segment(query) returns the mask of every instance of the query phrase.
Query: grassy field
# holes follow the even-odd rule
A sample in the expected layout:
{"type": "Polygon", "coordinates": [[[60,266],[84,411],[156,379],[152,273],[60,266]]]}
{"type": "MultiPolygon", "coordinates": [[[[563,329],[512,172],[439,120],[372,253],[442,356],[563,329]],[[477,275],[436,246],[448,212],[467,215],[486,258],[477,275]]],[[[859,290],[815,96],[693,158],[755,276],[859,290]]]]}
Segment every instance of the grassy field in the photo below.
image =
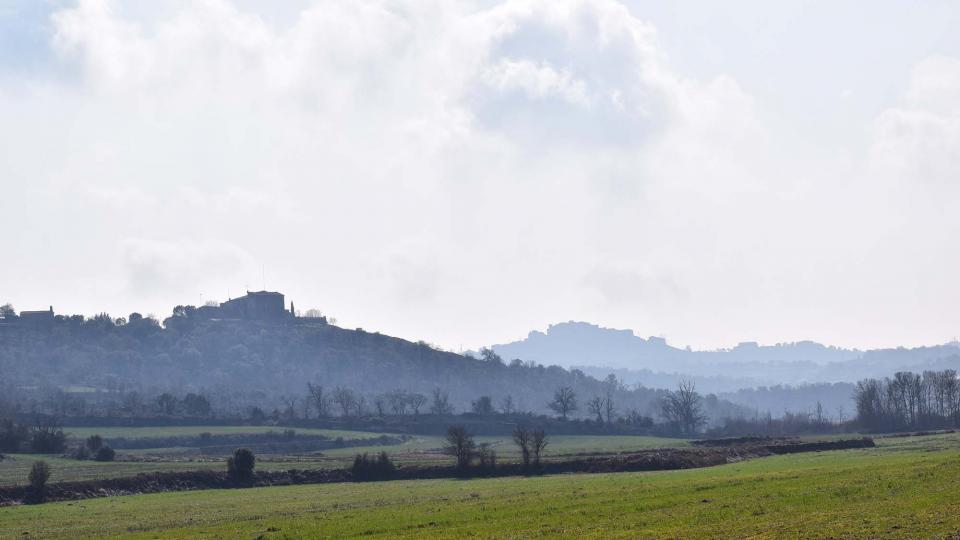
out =
{"type": "Polygon", "coordinates": [[[705,469],[649,473],[630,473],[471,480],[442,480],[303,486],[176,493],[109,498],[0,509],[0,538],[77,538],[105,536],[140,538],[278,538],[331,537],[418,538],[426,536],[452,538],[584,537],[588,538],[707,537],[781,538],[786,537],[942,537],[960,532],[960,438],[953,435],[884,440],[879,448],[777,456],[705,469]]]}
{"type": "MultiPolygon", "coordinates": [[[[193,459],[156,461],[118,461],[112,462],[80,461],[68,458],[21,454],[9,455],[7,459],[0,463],[0,485],[25,485],[28,473],[34,461],[41,459],[47,462],[52,470],[50,482],[87,480],[131,476],[141,473],[148,472],[211,470],[225,470],[225,462],[223,458],[200,460],[193,459]]],[[[258,470],[276,470],[326,468],[336,466],[346,466],[346,460],[325,460],[320,457],[307,457],[299,458],[290,456],[273,459],[259,459],[258,470]]]]}
{"type": "MultiPolygon", "coordinates": [[[[199,456],[197,449],[183,448],[152,448],[154,449],[120,450],[118,461],[105,463],[56,457],[20,454],[10,456],[0,463],[0,485],[25,485],[28,471],[36,459],[45,459],[52,467],[51,481],[69,481],[128,476],[143,472],[202,470],[210,469],[219,470],[224,468],[223,458],[199,456]]],[[[452,463],[452,459],[441,452],[444,442],[442,437],[419,436],[397,445],[340,448],[299,456],[260,456],[258,467],[263,470],[273,470],[327,468],[346,468],[357,453],[387,451],[399,464],[439,464],[452,463]]],[[[590,454],[625,451],[657,447],[671,447],[688,445],[685,440],[635,436],[557,436],[551,438],[545,453],[546,459],[554,459],[574,454],[590,454]]],[[[476,442],[490,444],[497,452],[501,460],[517,460],[520,456],[509,437],[478,437],[476,442]]],[[[208,427],[188,428],[122,428],[116,436],[133,437],[132,433],[148,434],[140,437],[156,437],[195,433],[191,430],[183,433],[164,431],[169,429],[210,430],[215,428],[208,427]]],[[[378,436],[374,433],[341,431],[336,433],[346,439],[378,436]]],[[[247,428],[220,428],[225,429],[251,429],[247,428]]]]}
{"type": "Polygon", "coordinates": [[[281,432],[286,429],[294,429],[298,434],[311,435],[321,435],[332,438],[341,437],[347,439],[377,437],[383,433],[355,431],[302,428],[292,428],[273,426],[161,426],[157,427],[65,427],[64,431],[70,438],[83,439],[91,435],[98,434],[105,438],[156,438],[180,436],[197,436],[203,433],[209,433],[215,435],[238,434],[253,434],[271,432],[281,432]]]}

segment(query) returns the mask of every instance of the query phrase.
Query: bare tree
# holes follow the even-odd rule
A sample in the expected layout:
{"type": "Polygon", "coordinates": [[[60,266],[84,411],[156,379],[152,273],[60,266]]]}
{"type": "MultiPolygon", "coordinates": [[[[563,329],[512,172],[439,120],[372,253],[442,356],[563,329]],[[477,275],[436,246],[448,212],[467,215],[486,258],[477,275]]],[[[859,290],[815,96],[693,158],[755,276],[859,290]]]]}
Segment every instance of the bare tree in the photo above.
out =
{"type": "Polygon", "coordinates": [[[356,399],[353,392],[348,388],[337,386],[334,391],[333,398],[334,403],[339,407],[342,417],[349,417],[355,405],[356,399]]]}
{"type": "Polygon", "coordinates": [[[571,387],[564,386],[559,388],[555,391],[553,400],[547,405],[554,411],[562,417],[566,421],[569,413],[574,412],[577,408],[576,394],[571,387]]]}
{"type": "Polygon", "coordinates": [[[169,393],[164,392],[156,398],[157,405],[162,415],[173,415],[176,413],[177,401],[176,397],[169,393]]]}
{"type": "Polygon", "coordinates": [[[960,397],[957,392],[960,385],[955,370],[945,370],[940,372],[926,371],[922,375],[909,372],[897,372],[893,378],[860,380],[854,392],[858,424],[868,429],[890,431],[904,429],[922,429],[932,427],[956,427],[960,422],[960,397]]]}
{"type": "Polygon", "coordinates": [[[530,465],[531,453],[530,449],[531,439],[531,432],[527,427],[518,425],[513,432],[513,439],[515,443],[520,449],[524,467],[528,467],[530,465]]]}
{"type": "Polygon", "coordinates": [[[442,391],[438,388],[434,388],[432,396],[431,413],[437,415],[448,415],[453,413],[453,408],[449,403],[449,398],[447,393],[442,391]]]}
{"type": "Polygon", "coordinates": [[[696,393],[694,384],[689,381],[680,381],[677,391],[668,393],[661,401],[661,413],[668,423],[673,424],[681,434],[690,435],[695,433],[706,423],[707,418],[702,412],[701,397],[696,393]]]}
{"type": "Polygon", "coordinates": [[[297,419],[297,404],[299,400],[296,396],[285,396],[280,399],[284,405],[283,417],[288,420],[293,420],[297,419]]]}
{"type": "Polygon", "coordinates": [[[604,412],[606,417],[606,421],[608,424],[612,423],[614,419],[616,414],[616,410],[614,405],[613,394],[613,390],[608,388],[604,403],[604,412]]]}
{"type": "Polygon", "coordinates": [[[541,461],[541,455],[548,443],[547,436],[542,428],[536,428],[530,434],[530,443],[534,461],[534,466],[539,466],[541,461]]]}
{"type": "Polygon", "coordinates": [[[845,411],[844,407],[842,405],[837,407],[837,421],[839,424],[843,424],[846,420],[845,411]]]}
{"type": "Polygon", "coordinates": [[[504,363],[501,357],[495,352],[490,348],[485,348],[480,349],[481,359],[484,361],[498,364],[503,365],[504,363]]]}
{"type": "Polygon", "coordinates": [[[331,400],[329,395],[324,392],[324,387],[319,384],[314,385],[313,383],[308,382],[307,385],[310,398],[319,418],[324,418],[329,416],[330,412],[330,404],[331,400]]]}
{"type": "Polygon", "coordinates": [[[310,418],[310,410],[312,406],[311,400],[309,398],[305,398],[301,400],[300,404],[302,411],[302,416],[305,420],[310,418]]]}
{"type": "Polygon", "coordinates": [[[456,425],[448,427],[446,439],[447,444],[445,451],[456,459],[457,467],[461,469],[467,468],[472,460],[475,446],[474,439],[464,426],[460,425],[456,425]]]}
{"type": "Polygon", "coordinates": [[[140,416],[144,405],[142,397],[137,391],[132,391],[123,395],[122,400],[122,406],[123,410],[133,416],[140,416]]]}
{"type": "Polygon", "coordinates": [[[423,406],[427,401],[427,397],[420,393],[412,393],[408,395],[408,400],[411,407],[415,415],[419,415],[420,411],[423,406]]]}
{"type": "Polygon", "coordinates": [[[479,451],[476,453],[479,461],[479,466],[484,469],[492,469],[496,467],[496,452],[491,447],[490,443],[479,443],[479,451]]]}
{"type": "Polygon", "coordinates": [[[491,398],[488,396],[481,396],[477,400],[472,402],[471,407],[473,412],[477,414],[486,416],[491,415],[495,412],[491,398]]]}
{"type": "Polygon", "coordinates": [[[595,415],[598,423],[603,423],[603,415],[605,403],[605,400],[599,396],[596,396],[587,401],[587,409],[590,415],[595,415]]]}
{"type": "Polygon", "coordinates": [[[406,414],[408,402],[406,391],[399,389],[388,392],[386,395],[387,401],[393,414],[398,415],[402,415],[406,414]]]}
{"type": "Polygon", "coordinates": [[[513,399],[511,395],[506,395],[501,401],[501,410],[504,415],[509,415],[515,413],[515,407],[513,399]]]}
{"type": "Polygon", "coordinates": [[[385,414],[387,406],[386,399],[383,395],[376,395],[373,402],[375,411],[379,417],[383,417],[385,414]]]}
{"type": "Polygon", "coordinates": [[[361,395],[355,401],[355,412],[357,417],[365,417],[367,414],[367,405],[366,398],[361,395]]]}

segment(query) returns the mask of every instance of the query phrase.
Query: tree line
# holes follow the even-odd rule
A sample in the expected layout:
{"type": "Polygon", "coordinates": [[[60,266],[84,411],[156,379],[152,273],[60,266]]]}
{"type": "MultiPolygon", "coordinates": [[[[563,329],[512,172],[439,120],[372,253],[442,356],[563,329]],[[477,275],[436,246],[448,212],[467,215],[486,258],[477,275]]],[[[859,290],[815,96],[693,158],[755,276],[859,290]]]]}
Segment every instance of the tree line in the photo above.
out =
{"type": "Polygon", "coordinates": [[[885,431],[934,429],[960,426],[960,384],[955,370],[948,369],[940,371],[925,371],[921,373],[902,371],[882,379],[865,379],[858,382],[854,391],[854,401],[856,406],[858,423],[870,431],[885,431]]]}

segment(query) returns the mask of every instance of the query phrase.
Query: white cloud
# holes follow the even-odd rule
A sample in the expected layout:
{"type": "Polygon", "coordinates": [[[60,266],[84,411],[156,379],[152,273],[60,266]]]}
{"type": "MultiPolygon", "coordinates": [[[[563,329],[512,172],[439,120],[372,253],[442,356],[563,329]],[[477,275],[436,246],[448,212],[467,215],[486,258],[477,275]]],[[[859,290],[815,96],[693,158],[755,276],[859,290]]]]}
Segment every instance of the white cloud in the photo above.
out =
{"type": "MultiPolygon", "coordinates": [[[[186,302],[196,302],[197,295],[206,291],[208,299],[224,296],[223,283],[228,282],[244,272],[251,272],[256,266],[252,257],[241,248],[231,244],[211,241],[201,242],[190,240],[165,242],[136,238],[124,239],[121,249],[127,280],[125,293],[137,296],[151,298],[176,297],[186,302]]],[[[259,289],[260,283],[248,283],[250,289],[259,289]]]]}
{"type": "Polygon", "coordinates": [[[495,66],[491,66],[484,75],[484,79],[499,92],[518,90],[523,92],[530,98],[541,99],[554,95],[571,104],[586,107],[590,105],[590,98],[587,94],[586,86],[583,81],[573,79],[569,72],[563,71],[559,72],[548,64],[538,65],[528,61],[503,60],[495,66]]]}
{"type": "Polygon", "coordinates": [[[960,59],[944,57],[930,57],[919,63],[913,71],[906,95],[901,105],[884,111],[877,118],[874,127],[872,156],[875,174],[892,177],[917,189],[930,184],[945,184],[960,189],[960,59]]]}
{"type": "MultiPolygon", "coordinates": [[[[940,58],[918,66],[904,101],[877,119],[874,157],[851,165],[813,159],[773,128],[765,105],[729,74],[693,77],[673,66],[654,27],[614,0],[516,0],[494,3],[322,0],[285,19],[243,9],[226,0],[138,3],[84,0],[53,15],[51,41],[62,71],[16,83],[1,78],[0,164],[8,174],[0,209],[30,227],[10,250],[25,266],[73,264],[79,277],[100,284],[86,292],[62,288],[74,309],[164,312],[173,297],[197,288],[219,291],[259,282],[261,268],[300,305],[316,305],[345,322],[454,346],[500,341],[546,323],[573,318],[671,335],[703,345],[725,345],[736,339],[838,338],[839,318],[819,323],[813,300],[839,306],[815,291],[824,282],[837,298],[849,292],[849,277],[833,275],[834,266],[871,258],[850,242],[882,243],[882,211],[864,211],[852,225],[845,216],[862,198],[887,209],[893,181],[948,183],[958,169],[955,61],[940,58]],[[866,181],[872,163],[896,180],[866,181]],[[101,264],[85,268],[62,244],[101,264]],[[34,246],[46,240],[52,255],[38,255],[34,246]]],[[[42,272],[22,289],[24,298],[43,288],[42,272]]],[[[850,339],[867,338],[870,330],[852,329],[850,339]]],[[[17,279],[9,265],[1,281],[17,279]]]]}

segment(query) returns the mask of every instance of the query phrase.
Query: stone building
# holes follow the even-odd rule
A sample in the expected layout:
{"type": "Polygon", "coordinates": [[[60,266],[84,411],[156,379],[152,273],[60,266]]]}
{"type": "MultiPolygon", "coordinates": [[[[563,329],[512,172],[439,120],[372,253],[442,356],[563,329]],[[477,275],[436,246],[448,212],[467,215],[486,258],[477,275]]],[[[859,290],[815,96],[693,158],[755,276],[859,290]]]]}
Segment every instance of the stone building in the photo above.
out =
{"type": "Polygon", "coordinates": [[[49,325],[54,322],[54,311],[51,305],[48,310],[34,311],[21,311],[19,314],[19,321],[23,324],[42,326],[49,325]]]}
{"type": "Polygon", "coordinates": [[[284,295],[278,292],[262,291],[248,291],[246,295],[220,304],[220,318],[231,319],[270,320],[282,319],[291,316],[285,309],[284,295]]]}

